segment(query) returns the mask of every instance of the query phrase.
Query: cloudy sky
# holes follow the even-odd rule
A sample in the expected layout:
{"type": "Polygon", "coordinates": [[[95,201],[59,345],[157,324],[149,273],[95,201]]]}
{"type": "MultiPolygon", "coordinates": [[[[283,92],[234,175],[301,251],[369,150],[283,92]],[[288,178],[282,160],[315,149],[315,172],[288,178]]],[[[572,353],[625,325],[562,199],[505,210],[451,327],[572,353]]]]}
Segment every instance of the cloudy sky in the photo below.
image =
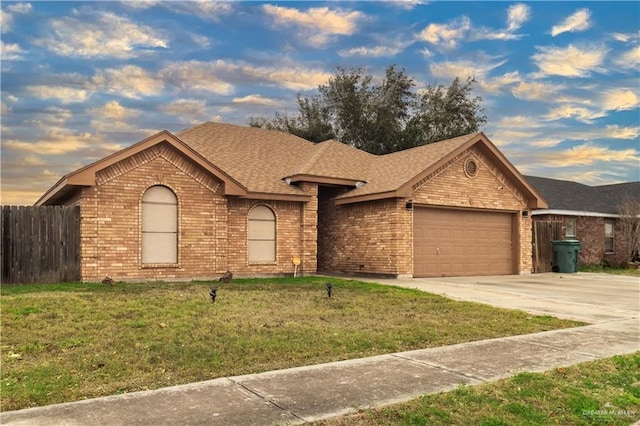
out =
{"type": "Polygon", "coordinates": [[[336,66],[364,67],[373,75],[382,75],[385,68],[395,63],[421,84],[449,84],[456,77],[476,79],[475,94],[481,96],[489,120],[483,130],[523,174],[572,180],[591,185],[640,180],[640,77],[640,2],[430,2],[408,1],[348,2],[248,2],[152,1],[130,2],[1,2],[1,89],[2,204],[31,204],[63,175],[164,129],[175,132],[207,120],[247,125],[250,116],[272,116],[276,112],[296,112],[295,95],[311,93],[334,73],[336,66]]]}

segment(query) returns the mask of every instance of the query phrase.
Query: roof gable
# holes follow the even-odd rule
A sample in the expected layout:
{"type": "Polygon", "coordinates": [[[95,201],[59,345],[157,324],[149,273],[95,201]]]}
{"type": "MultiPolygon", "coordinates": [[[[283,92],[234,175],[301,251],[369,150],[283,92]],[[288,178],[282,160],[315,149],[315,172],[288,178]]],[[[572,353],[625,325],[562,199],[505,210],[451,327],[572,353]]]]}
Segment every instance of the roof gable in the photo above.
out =
{"type": "Polygon", "coordinates": [[[167,142],[224,183],[224,194],[249,198],[300,201],[309,201],[311,196],[299,187],[295,182],[312,182],[320,184],[345,186],[350,189],[338,197],[336,203],[343,204],[395,197],[410,197],[422,180],[473,146],[483,150],[500,169],[507,178],[512,180],[529,201],[529,206],[533,208],[546,206],[544,199],[520,174],[483,133],[470,134],[385,155],[374,155],[334,140],[316,144],[291,134],[273,130],[219,123],[206,122],[175,134],[164,131],[65,176],[39,199],[37,204],[55,203],[75,188],[96,185],[96,172],[160,143],[167,142]]]}
{"type": "Polygon", "coordinates": [[[370,199],[384,198],[390,196],[407,197],[411,195],[408,189],[413,181],[417,179],[433,165],[469,140],[474,135],[466,135],[460,137],[379,156],[375,156],[370,167],[372,173],[366,185],[348,192],[338,197],[340,203],[362,201],[370,199]]]}
{"type": "Polygon", "coordinates": [[[161,143],[169,144],[224,183],[224,194],[229,195],[242,195],[246,193],[246,189],[239,183],[203,157],[169,132],[165,130],[158,133],[131,146],[90,164],[64,176],[37,200],[35,205],[54,204],[72,190],[79,187],[87,187],[96,185],[96,173],[116,163],[132,156],[142,151],[161,143]]]}
{"type": "Polygon", "coordinates": [[[535,208],[546,207],[546,202],[540,193],[526,181],[518,171],[483,133],[475,133],[425,145],[377,157],[372,169],[375,173],[375,179],[363,186],[341,195],[338,199],[338,204],[390,197],[410,197],[421,181],[458,156],[472,147],[479,147],[493,162],[499,166],[502,173],[516,185],[528,199],[528,208],[535,208]]]}

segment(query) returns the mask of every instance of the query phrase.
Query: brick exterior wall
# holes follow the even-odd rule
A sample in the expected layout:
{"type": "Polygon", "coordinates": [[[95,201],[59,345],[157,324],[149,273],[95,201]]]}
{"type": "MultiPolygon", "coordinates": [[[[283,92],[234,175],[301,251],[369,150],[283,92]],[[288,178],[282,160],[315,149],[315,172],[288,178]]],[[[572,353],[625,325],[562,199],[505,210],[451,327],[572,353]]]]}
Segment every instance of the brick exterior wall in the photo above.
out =
{"type": "Polygon", "coordinates": [[[333,199],[345,190],[339,188],[320,188],[319,204],[318,241],[318,270],[322,272],[336,272],[356,274],[368,274],[389,276],[410,275],[413,267],[412,258],[412,212],[406,209],[404,199],[390,199],[336,206],[333,199]]]}
{"type": "MultiPolygon", "coordinates": [[[[318,193],[319,189],[317,184],[307,183],[300,183],[300,188],[313,197],[310,202],[302,204],[302,217],[300,222],[301,226],[301,243],[300,251],[298,255],[301,260],[300,268],[303,274],[315,274],[317,271],[318,232],[318,193]]],[[[289,246],[292,242],[285,242],[289,246]]]]}
{"type": "Polygon", "coordinates": [[[424,205],[458,207],[513,212],[516,250],[516,271],[527,273],[531,271],[531,222],[529,217],[523,218],[521,212],[526,209],[526,201],[519,191],[481,151],[476,149],[463,153],[414,185],[412,198],[395,198],[335,206],[335,198],[348,188],[320,186],[310,183],[298,184],[312,199],[308,202],[273,201],[226,197],[222,193],[222,183],[194,164],[168,144],[159,144],[97,172],[95,186],[83,189],[65,204],[81,205],[82,277],[83,281],[98,281],[108,276],[116,280],[140,280],[209,279],[218,277],[229,269],[236,276],[256,276],[293,274],[293,257],[301,257],[300,275],[322,271],[393,276],[405,276],[413,274],[413,211],[405,206],[408,201],[424,205]],[[171,189],[178,199],[178,263],[171,265],[141,265],[141,199],[146,190],[153,185],[162,185],[171,189]],[[247,231],[249,211],[257,205],[268,206],[276,217],[276,262],[251,263],[248,259],[247,231]],[[478,176],[467,178],[462,165],[472,156],[478,164],[478,176]]]}
{"type": "MultiPolygon", "coordinates": [[[[81,205],[82,280],[87,281],[100,281],[107,275],[117,280],[215,279],[230,269],[236,276],[293,273],[292,256],[302,256],[302,241],[303,203],[279,202],[266,202],[255,200],[226,199],[221,192],[222,184],[194,165],[167,144],[160,144],[100,171],[96,177],[96,186],[83,189],[78,196],[68,200],[66,204],[81,205]],[[178,200],[178,263],[173,265],[141,265],[141,202],[144,192],[153,185],[162,185],[172,189],[178,200]],[[269,264],[250,264],[248,260],[246,231],[249,209],[256,205],[267,205],[276,215],[277,261],[269,264]]],[[[300,272],[315,273],[315,252],[306,254],[300,272]]],[[[312,234],[315,224],[311,227],[308,222],[315,220],[312,215],[307,221],[308,248],[316,244],[312,234]]]]}
{"type": "Polygon", "coordinates": [[[160,144],[100,171],[96,176],[96,186],[84,189],[80,198],[81,211],[82,277],[84,281],[97,281],[109,276],[116,280],[213,278],[225,272],[227,262],[226,199],[220,194],[221,182],[212,178],[165,144],[160,144]],[[146,190],[153,185],[162,185],[171,189],[178,199],[178,263],[170,265],[141,265],[141,199],[146,190]]]}
{"type": "Polygon", "coordinates": [[[452,160],[414,186],[415,191],[413,197],[415,204],[425,205],[495,210],[505,212],[513,212],[514,222],[514,238],[513,245],[516,249],[514,254],[516,263],[515,268],[520,274],[532,273],[532,245],[531,216],[523,217],[521,212],[527,209],[527,200],[517,188],[483,152],[475,147],[452,160]],[[469,177],[465,174],[464,165],[468,158],[473,158],[478,166],[477,173],[474,177],[469,177]]]}
{"type": "Polygon", "coordinates": [[[261,276],[287,274],[293,274],[294,268],[292,261],[294,257],[301,257],[302,263],[297,271],[302,274],[308,274],[315,273],[315,251],[313,264],[309,265],[308,260],[303,254],[303,203],[279,201],[272,201],[241,199],[229,199],[228,206],[229,211],[228,216],[228,267],[235,275],[244,276],[261,276]],[[253,263],[249,262],[247,240],[248,218],[249,210],[258,205],[268,206],[274,213],[276,218],[276,262],[261,262],[253,263]]]}
{"type": "MultiPolygon", "coordinates": [[[[334,199],[346,189],[334,188],[321,188],[319,196],[318,249],[318,270],[348,273],[402,276],[413,274],[413,211],[406,208],[406,204],[410,199],[399,198],[335,206],[334,199]]],[[[514,255],[514,270],[522,274],[532,273],[532,247],[531,216],[523,217],[521,212],[527,209],[527,201],[514,183],[509,181],[495,164],[479,150],[473,149],[453,159],[415,185],[412,199],[416,204],[423,205],[488,209],[513,213],[514,255]],[[478,165],[477,175],[472,178],[467,177],[462,166],[469,157],[473,157],[478,165]]]]}
{"type": "Polygon", "coordinates": [[[555,215],[550,214],[546,215],[535,215],[533,221],[558,221],[562,222],[562,234],[564,239],[567,219],[576,219],[576,236],[565,239],[575,239],[581,242],[579,257],[579,265],[597,265],[604,261],[612,265],[626,265],[627,259],[627,251],[626,243],[623,238],[620,221],[613,218],[581,216],[575,216],[555,215]],[[614,253],[605,253],[605,239],[604,226],[605,220],[614,220],[614,253]]]}

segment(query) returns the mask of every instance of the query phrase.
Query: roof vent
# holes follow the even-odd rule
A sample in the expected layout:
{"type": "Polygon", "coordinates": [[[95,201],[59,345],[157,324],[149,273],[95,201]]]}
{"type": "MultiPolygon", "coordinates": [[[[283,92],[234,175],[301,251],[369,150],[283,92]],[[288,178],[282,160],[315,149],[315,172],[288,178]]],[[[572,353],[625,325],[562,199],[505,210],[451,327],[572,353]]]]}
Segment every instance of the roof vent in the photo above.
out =
{"type": "Polygon", "coordinates": [[[469,158],[465,161],[464,166],[464,171],[467,177],[471,178],[476,176],[478,172],[478,165],[475,160],[476,159],[470,158],[469,158]]]}

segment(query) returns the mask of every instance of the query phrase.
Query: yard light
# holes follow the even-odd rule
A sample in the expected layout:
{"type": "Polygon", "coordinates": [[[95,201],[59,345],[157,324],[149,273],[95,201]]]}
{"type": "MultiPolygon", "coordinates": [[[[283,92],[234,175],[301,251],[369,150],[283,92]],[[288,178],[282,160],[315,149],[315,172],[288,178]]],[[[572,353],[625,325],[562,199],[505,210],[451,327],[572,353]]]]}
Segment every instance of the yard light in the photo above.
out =
{"type": "Polygon", "coordinates": [[[328,297],[329,298],[331,298],[332,290],[333,285],[329,282],[327,282],[326,285],[326,289],[328,297]]]}
{"type": "Polygon", "coordinates": [[[294,266],[294,279],[297,275],[297,271],[298,265],[299,267],[301,263],[301,259],[299,257],[295,256],[294,258],[293,256],[292,262],[294,266]]]}
{"type": "Polygon", "coordinates": [[[212,287],[209,294],[210,294],[212,301],[212,303],[215,302],[216,297],[217,293],[217,291],[216,287],[212,287]]]}

